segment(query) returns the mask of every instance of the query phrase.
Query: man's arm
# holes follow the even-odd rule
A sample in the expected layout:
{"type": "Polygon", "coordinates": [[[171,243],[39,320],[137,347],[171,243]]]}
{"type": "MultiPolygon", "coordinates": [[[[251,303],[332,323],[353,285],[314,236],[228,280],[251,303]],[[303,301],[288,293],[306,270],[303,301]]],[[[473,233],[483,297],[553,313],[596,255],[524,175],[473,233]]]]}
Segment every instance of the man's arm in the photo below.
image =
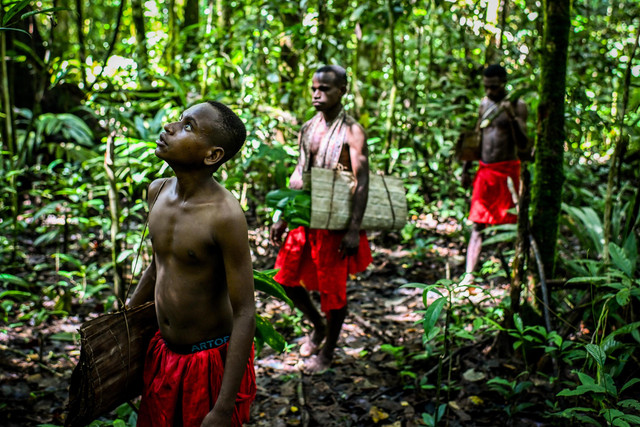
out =
{"type": "Polygon", "coordinates": [[[303,164],[302,159],[307,158],[307,153],[305,153],[305,148],[302,143],[302,135],[305,130],[306,126],[304,124],[298,135],[299,156],[298,161],[289,181],[289,188],[294,189],[303,189],[303,182],[302,178],[303,174],[302,165],[303,164]]]}
{"type": "Polygon", "coordinates": [[[526,132],[526,123],[528,115],[528,110],[525,102],[521,100],[517,100],[515,107],[511,101],[503,101],[504,110],[510,119],[510,124],[513,137],[517,146],[522,149],[527,148],[529,141],[526,132]]]}
{"type": "Polygon", "coordinates": [[[135,307],[141,305],[146,302],[154,300],[154,294],[156,279],[156,275],[155,256],[153,256],[150,265],[145,270],[130,299],[128,306],[131,307],[135,307]]]}
{"type": "MultiPolygon", "coordinates": [[[[472,161],[465,161],[463,164],[463,168],[461,178],[461,183],[464,188],[468,188],[472,183],[470,172],[472,165],[472,161]]],[[[483,97],[480,104],[478,112],[478,122],[484,113],[485,112],[486,104],[488,99],[485,97],[483,97]]],[[[479,127],[480,123],[477,122],[475,129],[477,131],[483,132],[479,127]]],[[[480,140],[482,143],[482,138],[480,140]]]]}
{"type": "Polygon", "coordinates": [[[359,233],[368,198],[369,182],[369,174],[368,151],[366,143],[366,137],[363,128],[356,123],[351,125],[347,131],[347,142],[349,146],[349,151],[352,170],[356,179],[356,185],[352,200],[352,207],[351,218],[347,232],[341,243],[340,248],[343,255],[355,255],[358,249],[360,240],[359,233]]]}
{"type": "Polygon", "coordinates": [[[230,213],[217,229],[216,240],[220,246],[224,262],[227,286],[233,313],[233,327],[228,347],[223,378],[219,395],[213,410],[203,420],[202,426],[230,426],[237,396],[250,354],[255,333],[255,306],[253,272],[248,239],[247,224],[239,205],[229,209],[230,213]]]}

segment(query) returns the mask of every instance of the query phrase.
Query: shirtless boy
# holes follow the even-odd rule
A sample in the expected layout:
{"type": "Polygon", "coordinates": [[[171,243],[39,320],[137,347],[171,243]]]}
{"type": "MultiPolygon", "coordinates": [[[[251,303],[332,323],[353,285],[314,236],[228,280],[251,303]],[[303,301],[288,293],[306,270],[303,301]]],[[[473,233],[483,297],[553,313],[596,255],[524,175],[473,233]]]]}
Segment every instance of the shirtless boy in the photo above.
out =
{"type": "Polygon", "coordinates": [[[149,187],[149,229],[153,250],[152,262],[143,274],[130,302],[132,307],[154,299],[159,329],[149,345],[145,361],[143,394],[138,417],[138,426],[238,426],[249,419],[249,408],[256,392],[253,364],[253,341],[255,325],[255,308],[252,265],[248,241],[247,224],[241,207],[235,197],[211,176],[219,167],[238,152],[246,139],[246,130],[241,120],[226,106],[217,102],[205,102],[188,108],[177,122],[167,124],[158,139],[155,154],[173,169],[176,177],[156,180],[149,187]]]}

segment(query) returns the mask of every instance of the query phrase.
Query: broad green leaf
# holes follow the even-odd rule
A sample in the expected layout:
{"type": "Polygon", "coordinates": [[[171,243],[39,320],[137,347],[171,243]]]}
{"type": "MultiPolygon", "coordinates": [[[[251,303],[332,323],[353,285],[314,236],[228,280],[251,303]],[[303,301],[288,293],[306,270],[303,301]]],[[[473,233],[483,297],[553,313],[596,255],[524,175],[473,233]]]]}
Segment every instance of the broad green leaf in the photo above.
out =
{"type": "Polygon", "coordinates": [[[565,389],[559,392],[556,396],[575,396],[582,395],[586,393],[590,393],[603,394],[606,392],[605,388],[596,384],[591,385],[580,385],[574,390],[565,389]]]}
{"type": "Polygon", "coordinates": [[[281,352],[285,349],[286,342],[282,336],[275,330],[272,324],[256,313],[256,338],[257,338],[267,343],[270,347],[279,352],[281,352]]]}
{"type": "Polygon", "coordinates": [[[634,409],[638,411],[640,411],[640,403],[638,400],[632,399],[627,399],[618,402],[618,406],[625,408],[634,409]]]}
{"type": "Polygon", "coordinates": [[[633,378],[623,385],[621,389],[620,388],[620,393],[624,392],[626,389],[640,382],[640,378],[633,378]]]}
{"type": "Polygon", "coordinates": [[[519,334],[523,334],[524,330],[522,318],[518,315],[520,314],[515,313],[513,316],[514,324],[516,327],[516,329],[521,333],[519,334]]]}
{"type": "Polygon", "coordinates": [[[21,0],[13,5],[4,15],[2,23],[3,26],[8,24],[13,18],[15,16],[29,4],[30,0],[21,0]]]}
{"type": "Polygon", "coordinates": [[[425,333],[428,334],[429,332],[435,325],[445,304],[446,304],[447,300],[445,297],[440,297],[431,303],[427,309],[424,318],[424,322],[423,322],[425,333]]]}
{"type": "Polygon", "coordinates": [[[599,366],[600,368],[604,367],[604,365],[606,361],[606,355],[604,351],[597,345],[593,344],[587,344],[585,348],[586,348],[587,352],[591,355],[599,366]]]}
{"type": "Polygon", "coordinates": [[[8,283],[24,287],[29,287],[30,285],[31,284],[22,278],[11,274],[5,273],[0,273],[0,282],[4,283],[8,283]]]}
{"type": "Polygon", "coordinates": [[[609,242],[609,252],[611,256],[611,260],[616,267],[617,268],[625,273],[629,277],[633,277],[633,265],[631,261],[627,256],[624,250],[617,245],[613,242],[609,242]]]}
{"type": "Polygon", "coordinates": [[[285,301],[288,305],[293,306],[292,302],[286,294],[282,286],[273,279],[273,277],[278,270],[270,270],[261,272],[253,269],[254,285],[255,289],[266,293],[270,295],[285,301]]]}
{"type": "Polygon", "coordinates": [[[14,290],[10,290],[0,293],[0,300],[1,298],[14,297],[23,297],[28,298],[32,296],[33,294],[29,292],[20,291],[14,290]]]}
{"type": "Polygon", "coordinates": [[[625,288],[616,293],[616,302],[622,307],[626,306],[629,302],[630,298],[630,290],[627,288],[625,288]]]}

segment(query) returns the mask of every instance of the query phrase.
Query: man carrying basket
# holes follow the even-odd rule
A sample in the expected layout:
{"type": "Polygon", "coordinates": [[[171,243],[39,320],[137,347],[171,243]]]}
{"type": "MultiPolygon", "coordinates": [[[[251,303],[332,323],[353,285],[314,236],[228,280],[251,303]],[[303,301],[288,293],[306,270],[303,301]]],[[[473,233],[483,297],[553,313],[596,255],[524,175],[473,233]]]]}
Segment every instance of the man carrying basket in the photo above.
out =
{"type": "Polygon", "coordinates": [[[341,100],[347,89],[346,71],[340,66],[331,65],[319,68],[312,78],[312,102],[318,113],[302,126],[299,136],[300,157],[288,184],[291,189],[303,189],[302,176],[313,167],[352,171],[356,181],[352,202],[351,218],[347,230],[330,230],[301,227],[290,230],[283,245],[280,244],[287,225],[283,220],[277,221],[270,229],[270,242],[280,248],[275,267],[280,270],[275,277],[276,281],[282,284],[289,297],[313,325],[313,332],[303,340],[299,354],[304,357],[314,356],[305,363],[304,370],[311,373],[322,372],[330,366],[347,310],[346,284],[348,276],[365,270],[372,260],[371,253],[365,231],[360,229],[367,201],[369,185],[368,154],[364,129],[351,117],[345,114],[341,100]],[[312,302],[308,291],[318,291],[325,320],[312,302]]]}

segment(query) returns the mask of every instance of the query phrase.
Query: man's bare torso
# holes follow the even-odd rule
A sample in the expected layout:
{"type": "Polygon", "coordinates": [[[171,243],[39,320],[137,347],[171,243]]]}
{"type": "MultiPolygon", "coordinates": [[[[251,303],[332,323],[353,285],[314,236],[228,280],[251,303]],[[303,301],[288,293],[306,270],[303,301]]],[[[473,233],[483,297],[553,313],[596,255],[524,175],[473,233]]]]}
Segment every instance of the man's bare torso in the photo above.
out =
{"type": "MultiPolygon", "coordinates": [[[[327,132],[329,128],[325,125],[316,127],[316,132],[310,136],[310,157],[309,161],[312,165],[317,154],[320,147],[321,142],[327,132]]],[[[342,165],[346,170],[352,170],[349,152],[349,142],[347,137],[347,140],[343,146],[338,163],[342,165]]]]}
{"type": "Polygon", "coordinates": [[[164,339],[171,344],[178,345],[191,344],[229,334],[232,328],[232,310],[228,295],[224,264],[221,251],[212,232],[212,218],[227,206],[229,193],[216,183],[200,203],[197,198],[184,203],[177,197],[175,177],[166,182],[157,199],[150,214],[149,227],[154,249],[156,272],[155,299],[159,326],[164,339]]]}
{"type": "MultiPolygon", "coordinates": [[[[515,139],[512,130],[511,120],[503,110],[486,128],[482,129],[482,145],[481,160],[486,163],[493,163],[511,160],[517,160],[517,148],[515,139]]],[[[480,115],[484,114],[485,111],[493,105],[493,101],[485,97],[482,101],[480,109],[480,115]]]]}

